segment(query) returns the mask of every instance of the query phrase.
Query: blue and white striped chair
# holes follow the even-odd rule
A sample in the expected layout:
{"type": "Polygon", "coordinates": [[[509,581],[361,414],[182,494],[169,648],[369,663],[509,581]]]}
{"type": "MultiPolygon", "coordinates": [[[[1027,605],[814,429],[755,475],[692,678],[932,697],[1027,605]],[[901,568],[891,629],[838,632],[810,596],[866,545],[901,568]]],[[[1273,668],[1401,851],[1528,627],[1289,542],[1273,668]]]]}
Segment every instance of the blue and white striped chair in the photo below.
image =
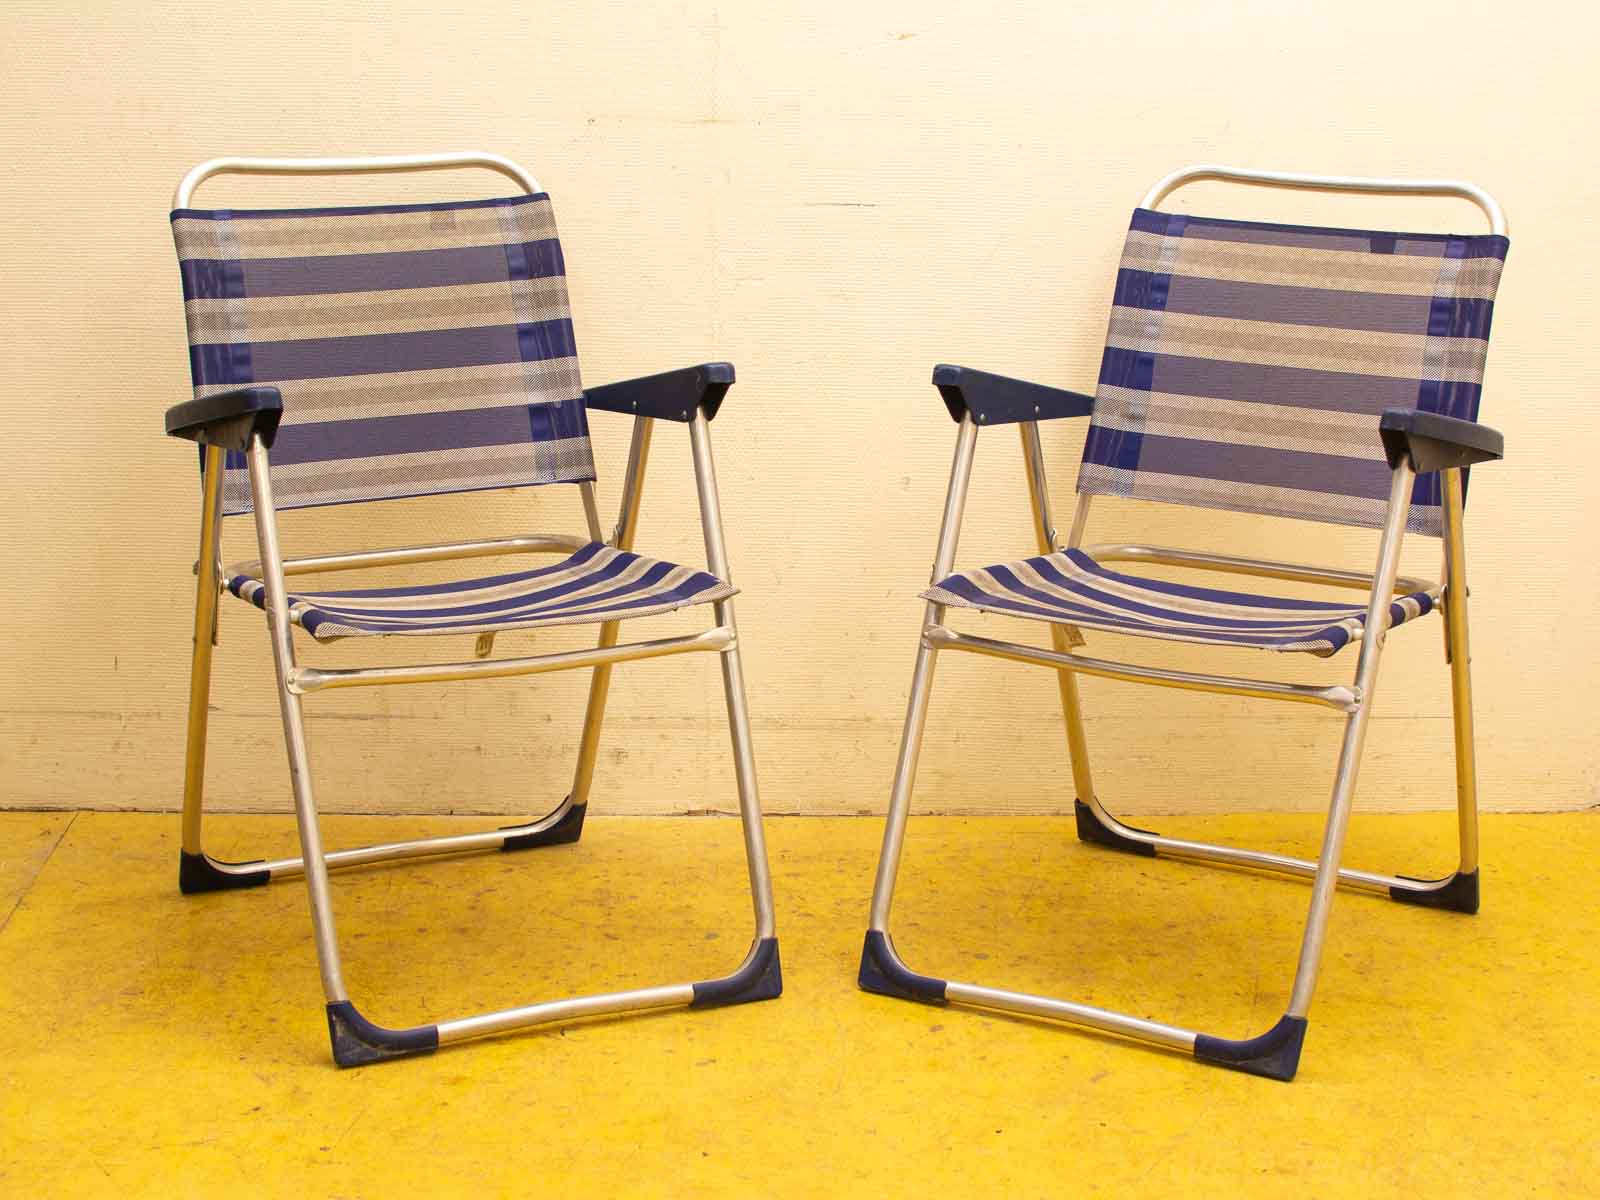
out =
{"type": "Polygon", "coordinates": [[[735,376],[729,363],[715,363],[586,391],[580,383],[563,262],[549,199],[524,169],[499,156],[473,154],[371,159],[217,159],[194,168],[178,187],[172,221],[182,275],[195,397],[167,412],[166,431],[202,446],[203,494],[179,885],[185,893],[247,887],[302,874],[307,880],[334,1058],[342,1067],[429,1051],[441,1044],[530,1025],[636,1010],[768,999],[781,993],[781,976],[739,652],[708,427],[735,376]],[[725,690],[757,929],[748,956],[727,978],[548,1002],[403,1030],[380,1028],[354,1008],[343,981],[328,881],[330,869],[391,859],[571,843],[581,835],[613,663],[698,651],[718,654],[725,690]],[[570,794],[538,821],[489,832],[326,852],[320,839],[300,697],[331,688],[494,678],[591,667],[587,710],[570,794]],[[219,594],[224,589],[266,611],[303,855],[279,861],[219,862],[203,852],[201,820],[211,666],[219,594]],[[285,558],[275,516],[282,509],[559,482],[578,486],[587,520],[586,534],[497,537],[461,543],[285,558]],[[197,210],[189,205],[199,183],[218,173],[330,173],[437,169],[481,166],[512,178],[524,195],[468,202],[279,210],[197,210]],[[660,419],[688,425],[708,562],[704,571],[644,557],[632,549],[653,424],[660,419]],[[294,625],[316,642],[375,636],[475,636],[475,659],[429,665],[322,669],[296,663],[294,625]],[[396,587],[289,589],[288,576],[530,553],[560,555],[555,564],[396,587]],[[633,432],[618,524],[606,539],[595,506],[587,411],[631,415],[633,432]],[[595,649],[491,659],[496,633],[575,623],[600,625],[595,649]],[[620,621],[709,603],[714,623],[702,633],[618,645],[620,621]],[[221,518],[253,512],[261,558],[223,571],[219,560],[221,518]]]}
{"type": "Polygon", "coordinates": [[[859,981],[867,991],[933,1003],[955,1002],[1063,1020],[1185,1051],[1204,1061],[1287,1081],[1297,1068],[1336,882],[1420,905],[1472,913],[1478,908],[1478,852],[1462,521],[1465,468],[1502,455],[1501,435],[1476,423],[1493,302],[1508,244],[1501,209],[1484,191],[1457,182],[1348,179],[1196,166],[1162,179],[1134,213],[1118,275],[1098,387],[1091,397],[947,365],[933,377],[959,432],[864,948],[859,981]],[[1082,840],[1136,854],[1226,863],[1313,879],[1312,898],[1293,987],[1283,1019],[1261,1037],[1233,1041],[1090,1006],[916,974],[898,956],[889,937],[889,915],[936,658],[945,649],[1046,666],[1058,674],[1082,840]],[[1078,674],[1331,707],[1346,717],[1322,852],[1316,862],[1170,838],[1122,824],[1103,807],[1092,786],[1076,679],[1078,674]],[[1444,610],[1454,709],[1460,868],[1445,879],[1423,880],[1340,868],[1341,853],[1386,629],[1444,610]],[[1093,496],[1122,497],[1381,528],[1375,571],[1367,573],[1141,545],[1084,546],[1083,536],[1093,496]],[[1473,200],[1490,219],[1490,235],[1395,234],[1189,217],[1155,211],[1168,193],[1197,178],[1360,192],[1450,194],[1473,200]],[[1004,423],[1020,429],[1039,555],[1019,562],[952,572],[977,430],[1004,423]],[[1360,651],[1350,685],[1310,686],[1138,666],[1079,654],[1084,629],[1166,640],[1329,656],[1353,642],[1360,651]],[[1037,422],[1063,417],[1089,417],[1075,517],[1063,543],[1052,520],[1037,422]],[[1158,564],[1351,588],[1368,594],[1360,603],[1297,599],[1176,584],[1116,568],[1118,562],[1158,564]],[[944,622],[957,607],[1048,622],[1054,646],[1045,649],[952,631],[944,622]],[[1444,539],[1445,565],[1441,581],[1399,578],[1400,541],[1407,530],[1444,539]]]}

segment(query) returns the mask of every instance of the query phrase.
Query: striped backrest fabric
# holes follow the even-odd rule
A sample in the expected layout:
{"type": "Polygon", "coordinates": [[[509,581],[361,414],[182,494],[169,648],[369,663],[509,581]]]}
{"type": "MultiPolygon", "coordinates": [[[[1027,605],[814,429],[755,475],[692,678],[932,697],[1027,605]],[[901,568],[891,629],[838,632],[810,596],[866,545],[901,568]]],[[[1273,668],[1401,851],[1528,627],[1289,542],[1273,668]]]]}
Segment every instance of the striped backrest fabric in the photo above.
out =
{"type": "MultiPolygon", "coordinates": [[[[1364,526],[1382,526],[1390,482],[1377,420],[1386,407],[1409,407],[1470,419],[1477,417],[1494,298],[1508,244],[1506,237],[1381,233],[1201,218],[1136,209],[1118,273],[1107,340],[1078,484],[1080,491],[1364,526]]],[[[1418,477],[1408,526],[1436,536],[1441,530],[1439,475],[1418,477]]]]}
{"type": "MultiPolygon", "coordinates": [[[[203,396],[250,384],[273,384],[283,393],[284,415],[271,457],[275,503],[290,508],[501,487],[590,480],[594,474],[561,253],[549,198],[542,194],[470,202],[289,210],[177,210],[171,218],[181,269],[195,395],[203,396]]],[[[240,514],[252,507],[242,456],[230,453],[224,485],[224,511],[240,514]]]]}

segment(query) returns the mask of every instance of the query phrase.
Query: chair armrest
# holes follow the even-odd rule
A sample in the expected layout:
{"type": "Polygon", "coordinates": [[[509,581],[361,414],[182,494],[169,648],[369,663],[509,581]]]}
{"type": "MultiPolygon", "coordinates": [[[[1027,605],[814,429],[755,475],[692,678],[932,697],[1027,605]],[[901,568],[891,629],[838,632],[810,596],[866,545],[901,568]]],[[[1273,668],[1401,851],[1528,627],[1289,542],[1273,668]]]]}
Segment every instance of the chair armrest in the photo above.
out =
{"type": "Polygon", "coordinates": [[[703,410],[708,421],[714,418],[728,389],[736,381],[732,363],[712,362],[692,367],[600,386],[585,390],[584,399],[588,408],[687,423],[697,409],[703,410]]]}
{"type": "Polygon", "coordinates": [[[280,392],[276,387],[263,386],[242,388],[186,401],[167,409],[165,427],[168,435],[240,452],[247,450],[252,436],[259,433],[266,447],[272,446],[281,419],[283,406],[280,392]]]}
{"type": "Polygon", "coordinates": [[[1380,419],[1380,432],[1389,466],[1393,469],[1408,455],[1415,470],[1420,473],[1463,467],[1503,457],[1503,436],[1499,431],[1479,423],[1436,413],[1394,407],[1384,411],[1380,419]]]}
{"type": "Polygon", "coordinates": [[[933,381],[953,419],[959,422],[966,413],[971,413],[975,422],[982,426],[1092,415],[1094,400],[1089,396],[958,366],[941,364],[934,368],[933,381]]]}

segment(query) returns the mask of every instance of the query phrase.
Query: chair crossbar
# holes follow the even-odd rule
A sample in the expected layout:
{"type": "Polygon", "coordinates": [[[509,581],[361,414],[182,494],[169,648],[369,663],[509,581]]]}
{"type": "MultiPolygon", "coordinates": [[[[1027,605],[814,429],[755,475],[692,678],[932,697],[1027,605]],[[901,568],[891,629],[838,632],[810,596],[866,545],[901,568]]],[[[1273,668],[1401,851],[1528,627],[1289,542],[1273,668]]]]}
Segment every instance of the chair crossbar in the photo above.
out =
{"type": "Polygon", "coordinates": [[[768,998],[779,965],[776,939],[758,936],[738,969],[727,977],[703,982],[671,984],[614,993],[606,993],[562,999],[441,1022],[436,1026],[439,1045],[443,1045],[536,1025],[579,1020],[619,1013],[694,1006],[708,1007],[744,999],[768,998]]]}
{"type": "MultiPolygon", "coordinates": [[[[1372,572],[1282,562],[1253,558],[1132,543],[1094,544],[1083,549],[1096,562],[1132,561],[1216,571],[1231,574],[1272,578],[1370,591],[1374,583],[1372,572]]],[[[1426,591],[1434,586],[1431,582],[1397,575],[1394,590],[1397,595],[1426,591]]]]}
{"type": "MultiPolygon", "coordinates": [[[[284,575],[305,574],[521,553],[569,553],[581,549],[587,542],[573,535],[531,534],[511,537],[341,553],[285,559],[282,565],[284,575]]],[[[260,560],[249,560],[228,566],[223,577],[242,575],[260,577],[263,569],[260,560]]]]}
{"type": "Polygon", "coordinates": [[[298,666],[288,673],[288,690],[300,695],[333,688],[441,682],[483,678],[500,678],[590,667],[698,651],[724,652],[736,644],[734,629],[719,625],[693,635],[507,659],[384,667],[325,669],[298,666]]]}
{"type": "MultiPolygon", "coordinates": [[[[533,820],[493,830],[374,844],[324,853],[323,860],[329,871],[393,861],[456,855],[492,850],[515,850],[538,845],[552,845],[576,841],[581,830],[585,810],[570,793],[554,811],[533,820]]],[[[193,891],[240,889],[305,875],[304,857],[224,862],[203,853],[194,856],[189,871],[193,891]]]]}
{"type": "MultiPolygon", "coordinates": [[[[1134,853],[1145,853],[1164,858],[1237,867],[1296,878],[1314,878],[1319,864],[1307,859],[1250,849],[1170,837],[1127,825],[1107,811],[1096,797],[1086,804],[1079,800],[1078,817],[1081,839],[1134,853]]],[[[1433,881],[1340,867],[1337,882],[1356,890],[1393,896],[1398,892],[1423,895],[1439,892],[1451,884],[1453,877],[1433,881]]]]}
{"type": "Polygon", "coordinates": [[[1182,689],[1324,705],[1349,714],[1359,705],[1359,690],[1342,685],[1324,686],[1305,685],[1205,674],[1097,659],[1075,654],[960,633],[933,623],[923,630],[923,644],[932,649],[954,649],[1077,673],[1182,689]]]}

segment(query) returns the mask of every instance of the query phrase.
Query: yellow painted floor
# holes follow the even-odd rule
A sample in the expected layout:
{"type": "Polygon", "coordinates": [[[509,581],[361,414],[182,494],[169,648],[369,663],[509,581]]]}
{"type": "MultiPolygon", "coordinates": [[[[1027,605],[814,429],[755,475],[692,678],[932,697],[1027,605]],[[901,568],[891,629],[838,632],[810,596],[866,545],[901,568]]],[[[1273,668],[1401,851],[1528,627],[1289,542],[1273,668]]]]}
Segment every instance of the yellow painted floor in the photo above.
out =
{"type": "MultiPolygon", "coordinates": [[[[512,1036],[353,1072],[331,1067],[301,884],[185,899],[175,892],[177,818],[152,814],[0,814],[0,1196],[975,1196],[1600,1196],[1598,815],[1486,817],[1484,912],[1474,919],[1341,894],[1298,1081],[1283,1086],[1067,1028],[864,995],[853,984],[881,821],[855,818],[769,820],[786,991],[779,1001],[720,1010],[669,1013],[512,1036]]],[[[1091,850],[1074,841],[1070,818],[925,818],[913,820],[897,908],[897,944],[918,970],[1071,997],[1241,1038],[1265,1030],[1282,1011],[1308,891],[1303,884],[1091,850]]],[[[592,819],[578,846],[340,874],[334,884],[353,996],[368,1017],[396,1026],[577,992],[720,975],[743,956],[749,927],[737,824],[729,819],[592,819]]],[[[1350,861],[1420,875],[1446,869],[1453,819],[1358,815],[1350,861]]],[[[1244,816],[1151,821],[1159,830],[1304,851],[1315,846],[1314,818],[1244,816]]],[[[219,817],[209,824],[210,849],[221,858],[289,852],[293,825],[278,817],[219,817]]],[[[464,820],[351,817],[325,821],[332,845],[474,827],[464,820]]]]}

